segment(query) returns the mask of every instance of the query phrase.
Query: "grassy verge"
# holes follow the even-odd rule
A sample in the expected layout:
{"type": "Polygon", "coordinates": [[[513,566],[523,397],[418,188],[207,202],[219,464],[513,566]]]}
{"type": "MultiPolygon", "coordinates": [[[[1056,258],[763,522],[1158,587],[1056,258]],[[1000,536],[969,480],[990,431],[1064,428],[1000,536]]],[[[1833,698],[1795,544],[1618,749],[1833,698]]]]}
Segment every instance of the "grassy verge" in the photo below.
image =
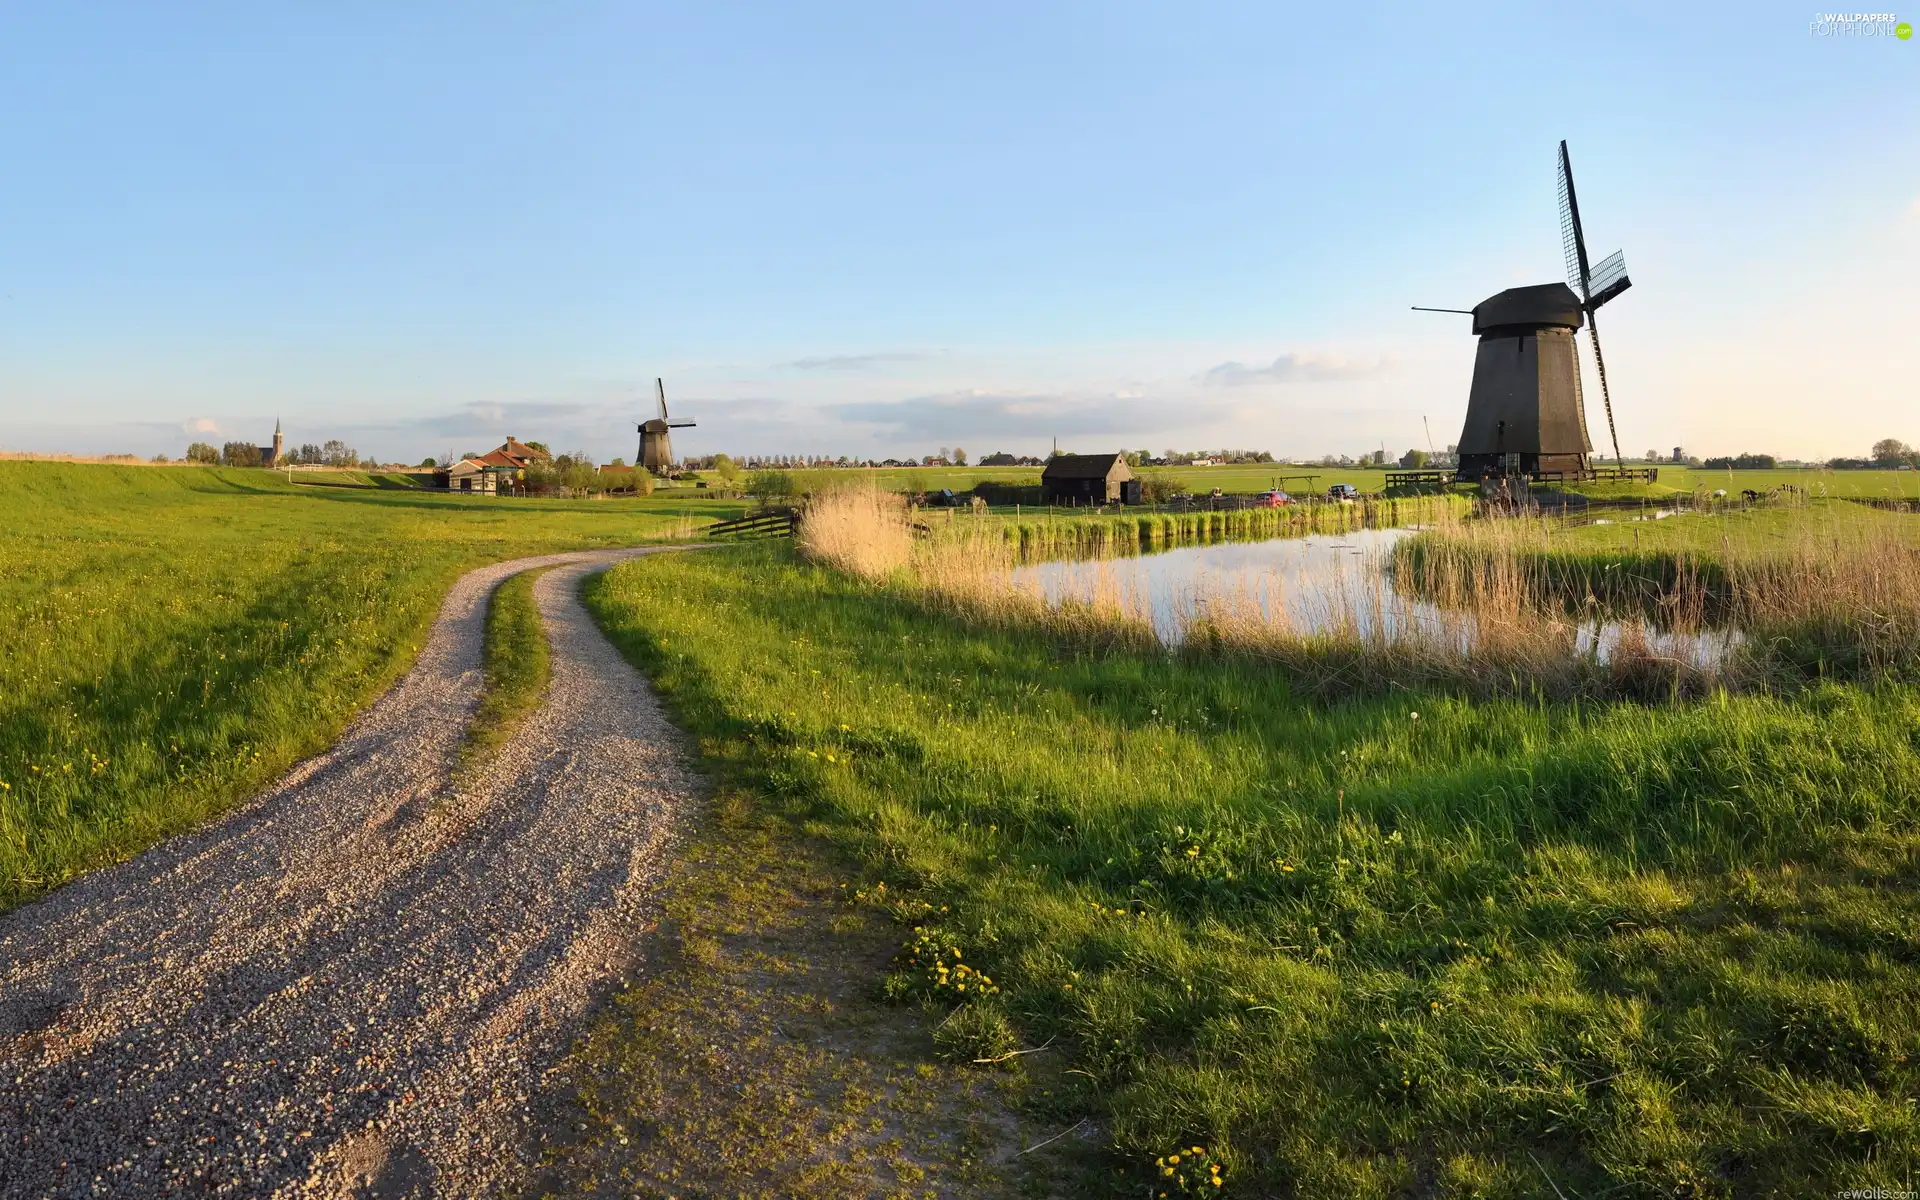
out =
{"type": "Polygon", "coordinates": [[[304,487],[272,472],[0,462],[0,702],[0,910],[199,823],[330,743],[353,714],[406,670],[452,580],[472,566],[521,555],[628,544],[680,534],[698,523],[736,514],[741,506],[709,502],[464,500],[416,492],[304,487]]]}
{"type": "Polygon", "coordinates": [[[650,940],[655,967],[600,1014],[565,1066],[575,1091],[547,1126],[568,1131],[546,1147],[534,1195],[722,1195],[746,1198],[881,1196],[944,1197],[1002,1196],[1045,1183],[1084,1154],[1085,1139],[1063,1137],[1029,1155],[1021,1152],[1066,1128],[1015,1117],[1010,1105],[1043,1114],[1057,1084],[1057,1065],[1021,1056],[989,1071],[950,1061],[951,1041],[937,1044],[920,1012],[881,1003],[873,987],[898,941],[883,895],[857,897],[845,884],[848,863],[792,823],[726,792],[711,820],[680,854],[666,888],[661,928],[650,940]]]}
{"type": "Polygon", "coordinates": [[[795,564],[787,548],[760,546],[626,563],[589,587],[588,603],[728,776],[770,811],[794,814],[887,886],[902,918],[883,988],[986,1044],[1050,1045],[1066,1066],[1047,1116],[1087,1115],[1108,1152],[1082,1179],[1089,1194],[1168,1189],[1222,1166],[1228,1196],[1818,1195],[1839,1187],[1909,1187],[1920,1152],[1920,942],[1920,691],[1823,685],[1786,697],[1720,695],[1688,706],[1461,699],[1410,692],[1323,705],[1298,698],[1285,674],[1246,661],[1072,644],[1006,623],[987,629],[925,604],[919,591],[795,564]]]}
{"type": "Polygon", "coordinates": [[[532,587],[545,570],[531,570],[511,576],[496,588],[489,602],[484,641],[485,687],[462,745],[462,760],[474,762],[507,741],[525,718],[540,705],[550,678],[550,654],[542,620],[532,587]]]}

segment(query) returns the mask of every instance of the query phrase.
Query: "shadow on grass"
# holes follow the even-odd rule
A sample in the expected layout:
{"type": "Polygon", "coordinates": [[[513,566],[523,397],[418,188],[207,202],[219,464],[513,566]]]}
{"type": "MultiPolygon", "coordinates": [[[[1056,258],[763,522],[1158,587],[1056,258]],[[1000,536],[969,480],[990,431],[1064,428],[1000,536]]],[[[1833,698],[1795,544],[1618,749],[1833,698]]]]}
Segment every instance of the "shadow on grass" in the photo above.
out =
{"type": "MultiPolygon", "coordinates": [[[[1543,1186],[1647,1194],[1798,1194],[1841,1180],[1898,1183],[1920,1137],[1902,1098],[1920,1083],[1920,956],[1906,930],[1919,924],[1920,699],[1911,689],[1822,686],[1791,698],[1719,697],[1693,705],[1482,701],[1416,692],[1322,704],[1298,698],[1284,673],[1243,662],[1079,645],[1040,631],[978,627],[902,588],[866,584],[794,564],[787,549],[761,545],[623,566],[592,587],[588,601],[615,642],[653,677],[716,771],[824,832],[891,889],[904,922],[950,943],[1003,990],[968,1002],[1013,1023],[1031,1045],[1053,1038],[1088,1084],[1077,1100],[1109,1123],[1116,1168],[1149,1183],[1168,1148],[1200,1143],[1252,1187],[1320,1197],[1432,1190],[1528,1197],[1543,1186]]],[[[925,988],[897,961],[888,987],[925,988]]]]}

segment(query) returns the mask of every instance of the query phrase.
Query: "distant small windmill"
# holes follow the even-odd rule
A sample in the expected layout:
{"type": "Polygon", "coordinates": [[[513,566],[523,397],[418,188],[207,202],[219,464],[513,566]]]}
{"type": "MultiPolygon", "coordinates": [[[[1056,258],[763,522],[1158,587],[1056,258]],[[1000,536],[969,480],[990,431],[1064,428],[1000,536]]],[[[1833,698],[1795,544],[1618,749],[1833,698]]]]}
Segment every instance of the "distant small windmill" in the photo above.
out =
{"type": "Polygon", "coordinates": [[[669,432],[672,428],[694,427],[696,423],[689,420],[673,421],[669,416],[663,381],[656,378],[659,417],[639,423],[637,427],[640,436],[638,461],[650,474],[663,477],[671,473],[675,464],[669,432]]]}
{"type": "Polygon", "coordinates": [[[1457,480],[1472,480],[1488,476],[1589,475],[1591,442],[1587,432],[1576,336],[1583,323],[1590,330],[1616,464],[1620,456],[1605,368],[1594,320],[1595,311],[1631,286],[1621,251],[1613,253],[1596,267],[1589,262],[1566,143],[1561,141],[1558,153],[1560,215],[1569,286],[1556,283],[1512,288],[1492,296],[1471,310],[1426,309],[1422,311],[1471,312],[1474,333],[1480,338],[1464,427],[1458,443],[1457,480]]]}

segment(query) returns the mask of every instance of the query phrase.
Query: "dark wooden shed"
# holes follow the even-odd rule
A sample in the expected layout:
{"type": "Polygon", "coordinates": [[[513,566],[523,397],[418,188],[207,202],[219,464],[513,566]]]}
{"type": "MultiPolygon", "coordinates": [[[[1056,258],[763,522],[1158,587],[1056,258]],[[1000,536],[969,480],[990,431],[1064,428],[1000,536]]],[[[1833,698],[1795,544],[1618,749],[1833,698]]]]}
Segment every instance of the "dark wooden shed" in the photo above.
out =
{"type": "Polygon", "coordinates": [[[1122,501],[1123,485],[1135,477],[1122,455],[1117,453],[1097,455],[1062,454],[1050,459],[1042,472],[1042,486],[1049,503],[1096,505],[1122,501]]]}

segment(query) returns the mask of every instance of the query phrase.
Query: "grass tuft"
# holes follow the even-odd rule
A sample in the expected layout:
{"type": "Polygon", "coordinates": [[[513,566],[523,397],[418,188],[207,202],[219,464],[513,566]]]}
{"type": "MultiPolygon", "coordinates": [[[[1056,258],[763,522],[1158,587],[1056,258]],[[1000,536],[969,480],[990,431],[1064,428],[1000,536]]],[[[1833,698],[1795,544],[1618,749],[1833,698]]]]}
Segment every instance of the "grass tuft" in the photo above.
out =
{"type": "Polygon", "coordinates": [[[538,707],[547,689],[551,674],[549,646],[533,589],[544,568],[517,573],[496,586],[489,603],[484,642],[485,687],[462,745],[462,761],[472,764],[506,742],[525,719],[538,707]]]}

